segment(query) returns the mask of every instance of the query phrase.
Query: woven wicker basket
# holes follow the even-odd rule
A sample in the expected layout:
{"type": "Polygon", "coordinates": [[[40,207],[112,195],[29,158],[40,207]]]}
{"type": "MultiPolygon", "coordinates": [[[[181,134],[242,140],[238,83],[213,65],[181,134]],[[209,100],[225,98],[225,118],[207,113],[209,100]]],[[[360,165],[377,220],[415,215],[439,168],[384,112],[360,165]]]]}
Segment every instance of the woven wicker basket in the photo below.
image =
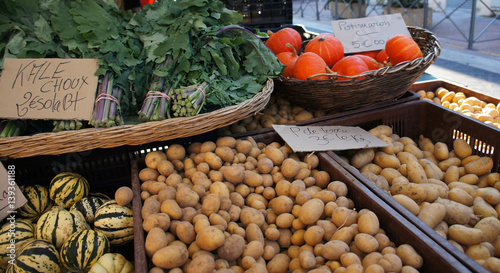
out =
{"type": "Polygon", "coordinates": [[[162,121],[148,122],[132,125],[125,125],[108,128],[91,128],[79,130],[36,134],[31,136],[21,136],[0,139],[0,157],[17,158],[31,157],[42,155],[55,155],[89,150],[99,148],[111,148],[126,145],[140,145],[148,143],[192,136],[208,132],[228,125],[251,116],[262,110],[268,102],[274,89],[274,81],[269,79],[261,92],[249,99],[237,105],[227,107],[191,117],[184,117],[168,119],[162,121]]]}
{"type": "Polygon", "coordinates": [[[334,79],[316,80],[302,80],[280,76],[275,82],[275,92],[283,95],[291,102],[297,105],[307,106],[328,111],[343,111],[356,109],[385,101],[391,101],[399,98],[408,90],[434,61],[440,53],[441,48],[436,36],[433,33],[418,27],[408,27],[409,32],[420,48],[424,57],[411,61],[403,62],[393,66],[384,67],[377,70],[368,71],[358,75],[365,76],[364,79],[358,80],[338,81],[334,79]]]}

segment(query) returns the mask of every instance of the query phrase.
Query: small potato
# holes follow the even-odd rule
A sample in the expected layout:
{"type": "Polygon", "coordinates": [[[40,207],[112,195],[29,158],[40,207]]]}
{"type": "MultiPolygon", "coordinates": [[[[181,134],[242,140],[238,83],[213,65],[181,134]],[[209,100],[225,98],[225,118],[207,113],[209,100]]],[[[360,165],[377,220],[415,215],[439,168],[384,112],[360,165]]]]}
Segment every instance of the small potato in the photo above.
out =
{"type": "Polygon", "coordinates": [[[159,227],[153,227],[148,233],[145,240],[145,247],[146,253],[148,257],[152,257],[155,252],[162,248],[166,246],[171,242],[163,229],[159,227]]]}
{"type": "Polygon", "coordinates": [[[282,273],[287,271],[290,263],[290,258],[288,255],[281,253],[277,253],[267,264],[267,272],[272,273],[282,273]]]}
{"type": "Polygon", "coordinates": [[[152,169],[156,169],[158,164],[161,160],[163,160],[167,159],[167,155],[164,152],[160,151],[150,151],[152,152],[148,152],[145,157],[145,163],[147,167],[152,169]]]}
{"type": "Polygon", "coordinates": [[[259,226],[259,227],[263,225],[265,222],[265,218],[263,214],[258,210],[250,207],[245,207],[241,209],[240,216],[240,220],[244,227],[248,226],[251,223],[253,223],[259,226]]]}
{"type": "Polygon", "coordinates": [[[275,198],[270,201],[269,206],[277,215],[279,215],[283,213],[288,213],[292,211],[293,205],[293,201],[290,197],[283,195],[275,198]]]}
{"type": "Polygon", "coordinates": [[[493,160],[489,157],[483,156],[483,157],[468,163],[464,166],[466,172],[470,174],[474,174],[478,176],[480,176],[486,174],[492,170],[493,166],[493,160]]]}
{"type": "Polygon", "coordinates": [[[418,205],[414,200],[407,196],[403,194],[397,194],[392,196],[396,201],[411,212],[412,214],[417,215],[419,214],[420,210],[419,206],[418,205]]]}
{"type": "Polygon", "coordinates": [[[380,174],[382,170],[382,168],[376,164],[372,163],[368,163],[358,170],[362,173],[365,172],[370,172],[376,174],[380,174]]]}
{"type": "Polygon", "coordinates": [[[220,169],[221,172],[226,180],[234,184],[242,183],[245,177],[245,169],[240,166],[234,165],[232,166],[227,166],[220,169]]]}
{"type": "Polygon", "coordinates": [[[424,169],[421,164],[417,161],[411,161],[407,163],[408,175],[410,182],[414,182],[420,184],[428,183],[428,181],[426,173],[424,169]]]}
{"type": "Polygon", "coordinates": [[[443,160],[438,163],[438,167],[444,172],[451,166],[455,166],[459,167],[461,164],[461,160],[458,158],[454,157],[450,157],[450,158],[443,160]]]}
{"type": "Polygon", "coordinates": [[[145,218],[143,222],[143,229],[147,232],[149,232],[152,228],[157,227],[158,227],[165,231],[170,227],[171,220],[168,214],[159,212],[161,213],[154,213],[145,218]]]}
{"type": "Polygon", "coordinates": [[[369,253],[373,252],[377,250],[379,246],[378,242],[372,235],[364,233],[358,233],[354,238],[354,243],[356,246],[356,248],[365,253],[369,253]]]}
{"type": "Polygon", "coordinates": [[[233,162],[235,155],[233,151],[230,147],[224,146],[218,146],[215,150],[215,154],[224,162],[233,162]]]}
{"type": "Polygon", "coordinates": [[[424,222],[425,224],[434,229],[444,218],[446,214],[446,210],[445,206],[439,203],[432,203],[428,205],[427,205],[422,208],[421,209],[419,215],[418,213],[418,218],[424,222]]]}
{"type": "Polygon", "coordinates": [[[147,167],[142,169],[141,170],[138,175],[141,182],[152,180],[152,181],[156,181],[159,175],[160,175],[156,169],[148,168],[147,167]]]}
{"type": "Polygon", "coordinates": [[[391,168],[398,169],[401,165],[401,163],[398,158],[394,155],[390,155],[380,151],[375,153],[375,155],[374,162],[382,168],[391,168]]]}
{"type": "Polygon", "coordinates": [[[324,203],[319,199],[311,199],[305,203],[300,207],[299,216],[299,220],[303,223],[307,225],[311,225],[313,224],[318,220],[319,220],[322,215],[324,211],[324,203]]]}
{"type": "Polygon", "coordinates": [[[349,226],[355,223],[356,223],[358,213],[355,210],[344,207],[338,206],[340,207],[335,208],[332,213],[331,220],[337,227],[345,226],[349,226]]]}
{"type": "Polygon", "coordinates": [[[379,220],[376,214],[366,209],[364,209],[358,214],[360,215],[358,219],[358,226],[359,232],[366,233],[372,235],[374,235],[379,232],[380,227],[379,222],[379,220]]]}
{"type": "Polygon", "coordinates": [[[359,169],[371,162],[372,162],[375,157],[375,153],[374,149],[361,149],[353,155],[350,161],[350,164],[356,168],[359,169]]]}
{"type": "Polygon", "coordinates": [[[407,244],[401,244],[401,245],[397,247],[396,251],[397,257],[398,255],[401,259],[403,265],[407,265],[417,269],[421,268],[423,264],[423,258],[418,253],[411,245],[407,244]]]}
{"type": "Polygon", "coordinates": [[[189,188],[189,187],[184,186],[182,187],[178,187],[177,191],[176,192],[176,200],[179,205],[181,208],[188,207],[194,207],[197,205],[200,198],[198,194],[194,191],[189,188]]]}
{"type": "Polygon", "coordinates": [[[424,201],[426,197],[426,193],[425,189],[422,185],[414,183],[407,183],[401,182],[399,183],[393,184],[390,188],[391,195],[403,194],[414,200],[417,204],[424,201]]]}
{"type": "Polygon", "coordinates": [[[115,191],[115,199],[118,205],[123,206],[127,205],[128,204],[132,201],[133,197],[133,192],[131,188],[126,186],[122,186],[115,191]]]}
{"type": "Polygon", "coordinates": [[[396,178],[401,176],[401,174],[398,170],[391,168],[385,168],[381,170],[380,175],[384,176],[386,180],[387,180],[390,185],[392,185],[392,181],[396,178]]]}
{"type": "Polygon", "coordinates": [[[211,226],[208,226],[204,227],[197,233],[196,238],[196,243],[201,249],[209,251],[212,251],[218,248],[223,245],[225,241],[225,237],[223,232],[219,229],[217,227],[211,226]]]}
{"type": "Polygon", "coordinates": [[[305,231],[304,236],[304,240],[307,245],[314,246],[320,243],[323,239],[325,233],[324,229],[321,226],[317,225],[316,225],[308,227],[305,231]]]}
{"type": "Polygon", "coordinates": [[[427,159],[420,159],[419,162],[420,164],[423,168],[426,174],[427,178],[432,179],[443,180],[444,178],[444,172],[435,164],[431,161],[427,159]]]}
{"type": "Polygon", "coordinates": [[[472,206],[473,204],[473,197],[467,192],[461,188],[457,187],[448,191],[448,199],[463,204],[467,206],[472,206]]]}
{"type": "Polygon", "coordinates": [[[243,253],[245,249],[245,242],[244,238],[240,235],[236,234],[233,234],[226,238],[223,245],[217,249],[217,252],[218,256],[225,260],[229,262],[234,261],[239,258],[240,258],[243,253]]]}
{"type": "Polygon", "coordinates": [[[345,253],[349,252],[350,250],[349,246],[343,241],[337,240],[330,240],[323,245],[322,250],[322,256],[326,259],[335,261],[336,260],[340,259],[341,256],[345,253]]]}
{"type": "Polygon", "coordinates": [[[455,139],[453,142],[453,150],[454,150],[456,155],[462,159],[467,157],[471,155],[472,153],[472,149],[470,145],[463,139],[455,139]]]}
{"type": "Polygon", "coordinates": [[[152,214],[160,212],[161,204],[157,199],[153,198],[148,198],[143,204],[143,206],[141,210],[141,215],[144,221],[144,219],[145,219],[152,214]]]}
{"type": "Polygon", "coordinates": [[[485,201],[482,197],[478,196],[474,198],[473,203],[473,209],[475,214],[481,216],[482,218],[485,217],[493,217],[498,218],[498,214],[494,207],[485,201]]]}
{"type": "Polygon", "coordinates": [[[434,146],[434,154],[437,159],[441,161],[444,160],[448,159],[449,155],[449,149],[447,144],[443,142],[436,142],[434,146]]]}

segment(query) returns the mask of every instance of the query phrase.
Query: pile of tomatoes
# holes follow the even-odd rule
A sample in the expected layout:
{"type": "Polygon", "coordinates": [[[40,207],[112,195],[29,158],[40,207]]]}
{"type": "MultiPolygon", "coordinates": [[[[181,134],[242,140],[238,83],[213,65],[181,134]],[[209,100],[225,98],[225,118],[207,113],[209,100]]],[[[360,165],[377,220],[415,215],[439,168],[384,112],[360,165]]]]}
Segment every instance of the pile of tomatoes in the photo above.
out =
{"type": "MultiPolygon", "coordinates": [[[[370,70],[376,70],[385,66],[395,65],[402,62],[414,60],[423,57],[421,50],[417,43],[409,36],[401,34],[393,36],[387,40],[384,49],[376,51],[371,51],[348,55],[344,54],[344,47],[341,41],[331,33],[322,33],[310,40],[305,45],[303,52],[299,53],[301,47],[303,42],[302,37],[298,31],[292,28],[285,27],[274,33],[270,33],[269,38],[266,42],[266,46],[270,49],[285,66],[282,76],[301,80],[316,79],[327,79],[332,78],[332,75],[355,76],[370,70]]],[[[344,77],[336,76],[337,80],[361,79],[365,77],[344,77]]]]}

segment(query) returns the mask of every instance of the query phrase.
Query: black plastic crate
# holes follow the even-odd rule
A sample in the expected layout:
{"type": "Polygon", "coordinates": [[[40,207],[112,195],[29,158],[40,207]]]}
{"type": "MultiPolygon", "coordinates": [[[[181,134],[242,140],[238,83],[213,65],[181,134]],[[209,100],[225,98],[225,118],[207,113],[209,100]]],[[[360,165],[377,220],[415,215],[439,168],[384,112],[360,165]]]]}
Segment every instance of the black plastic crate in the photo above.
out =
{"type": "Polygon", "coordinates": [[[282,26],[288,24],[292,24],[293,18],[293,9],[292,7],[293,1],[275,1],[269,0],[265,1],[259,0],[223,0],[224,3],[228,9],[238,11],[243,17],[242,25],[257,28],[273,28],[282,26]]]}

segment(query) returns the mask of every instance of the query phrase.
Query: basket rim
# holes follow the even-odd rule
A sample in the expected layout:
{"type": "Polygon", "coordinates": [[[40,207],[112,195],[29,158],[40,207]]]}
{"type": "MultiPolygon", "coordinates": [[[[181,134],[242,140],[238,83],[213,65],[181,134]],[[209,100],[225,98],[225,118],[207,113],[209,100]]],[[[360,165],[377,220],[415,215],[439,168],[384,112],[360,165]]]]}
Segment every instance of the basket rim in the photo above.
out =
{"type": "Polygon", "coordinates": [[[262,90],[253,97],[244,101],[239,104],[226,107],[191,117],[179,117],[156,121],[145,122],[133,125],[123,125],[106,128],[87,128],[79,130],[40,133],[28,136],[19,136],[0,139],[0,158],[19,158],[43,155],[56,155],[75,152],[80,152],[100,148],[112,148],[127,145],[140,145],[148,143],[192,136],[208,132],[231,124],[235,122],[256,114],[263,109],[268,102],[274,89],[274,82],[273,78],[268,78],[262,90]]]}
{"type": "Polygon", "coordinates": [[[397,73],[401,71],[406,71],[416,69],[420,67],[425,67],[433,63],[440,54],[441,52],[441,46],[437,37],[435,34],[428,30],[417,26],[407,26],[410,33],[417,32],[423,33],[427,35],[431,38],[432,48],[425,56],[415,59],[416,60],[402,62],[395,65],[387,66],[374,70],[365,71],[357,75],[352,76],[336,74],[316,74],[319,76],[327,75],[346,78],[351,80],[337,80],[336,78],[324,79],[314,79],[302,80],[281,75],[277,79],[278,81],[284,83],[305,83],[307,82],[312,83],[316,82],[341,84],[344,83],[349,83],[366,81],[378,76],[384,76],[382,75],[397,73]],[[355,80],[355,78],[364,77],[363,79],[355,80]]]}

